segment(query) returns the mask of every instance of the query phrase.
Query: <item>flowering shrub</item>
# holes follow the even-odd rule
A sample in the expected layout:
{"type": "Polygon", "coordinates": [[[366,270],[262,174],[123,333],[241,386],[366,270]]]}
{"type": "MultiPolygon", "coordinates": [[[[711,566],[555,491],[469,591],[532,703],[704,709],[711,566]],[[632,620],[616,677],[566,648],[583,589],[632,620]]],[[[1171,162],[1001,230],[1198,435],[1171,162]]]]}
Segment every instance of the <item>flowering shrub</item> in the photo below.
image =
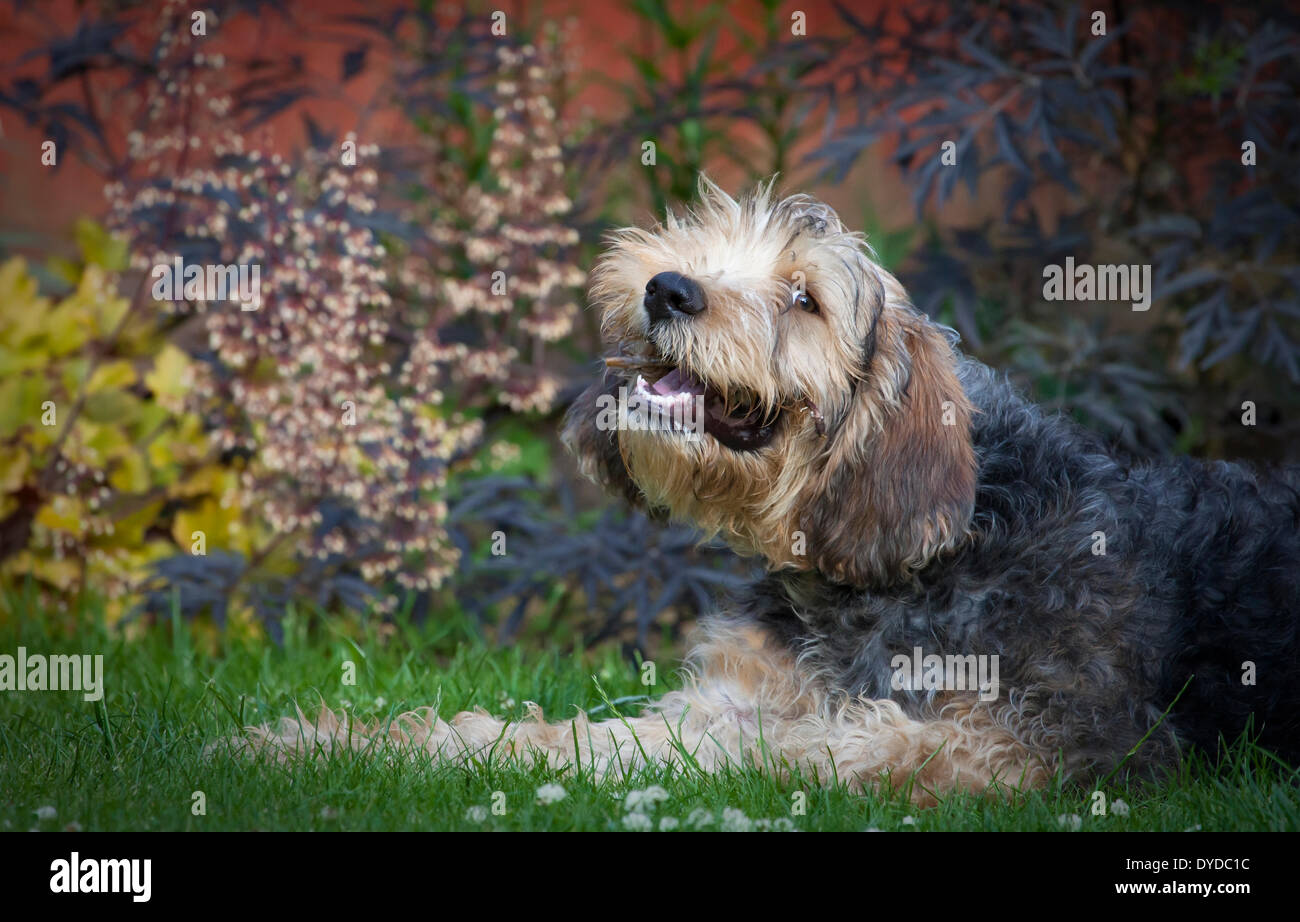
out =
{"type": "MultiPolygon", "coordinates": [[[[452,477],[498,467],[502,445],[484,443],[486,412],[533,413],[555,410],[561,381],[548,364],[547,349],[571,333],[583,273],[576,268],[577,232],[564,223],[570,211],[558,99],[565,71],[558,32],[536,44],[494,36],[464,11],[399,11],[395,17],[353,17],[403,52],[385,89],[419,130],[422,147],[385,155],[354,133],[332,138],[310,122],[311,147],[291,155],[263,150],[254,127],[308,93],[300,67],[234,60],[220,38],[224,23],[244,13],[240,3],[214,2],[199,11],[170,0],[152,11],[109,8],[79,26],[77,42],[50,41],[48,75],[0,88],[0,103],[14,107],[107,175],[107,225],[126,248],[121,269],[142,279],[133,297],[120,299],[121,324],[97,331],[93,349],[112,354],[128,331],[147,330],[166,370],[183,369],[184,382],[161,396],[201,456],[225,465],[221,487],[206,501],[174,510],[177,546],[163,541],[95,587],[119,597],[128,586],[145,589],[145,608],[224,615],[249,603],[274,626],[274,612],[295,599],[360,607],[373,587],[393,589],[378,603],[391,610],[403,590],[432,591],[456,569],[464,541],[449,537],[445,496],[452,477]],[[244,306],[180,280],[188,267],[255,270],[255,302],[244,306]],[[56,88],[71,79],[82,102],[46,104],[56,88]],[[176,265],[178,292],[155,283],[162,268],[176,265]],[[204,532],[205,553],[192,553],[182,528],[204,532]],[[151,561],[156,579],[138,584],[142,560],[151,561]],[[258,524],[231,538],[236,521],[246,518],[258,524]],[[471,57],[469,65],[450,75],[445,65],[471,57]]],[[[84,551],[24,526],[39,503],[12,519],[0,560],[18,573],[60,553],[73,561],[84,551]]],[[[95,421],[74,404],[69,439],[44,446],[45,457],[11,464],[6,481],[18,492],[27,474],[73,461],[79,429],[95,421]]],[[[342,65],[346,81],[364,65],[365,53],[349,50],[342,65]]],[[[101,526],[129,536],[111,516],[101,526]]]]}
{"type": "MultiPolygon", "coordinates": [[[[103,595],[111,619],[126,613],[130,593],[151,562],[210,543],[247,552],[257,536],[257,525],[245,522],[238,471],[213,449],[197,415],[183,409],[194,363],[179,349],[163,341],[157,327],[128,316],[129,301],[117,292],[118,266],[90,264],[75,270],[73,292],[57,302],[42,296],[23,259],[11,259],[0,266],[0,355],[0,517],[4,549],[0,575],[19,586],[30,579],[50,611],[55,597],[67,601],[89,586],[103,595]]],[[[84,252],[105,237],[88,223],[80,230],[84,252]]],[[[0,610],[7,610],[12,600],[0,593],[0,610]]]]}
{"type": "Polygon", "coordinates": [[[586,279],[575,263],[579,232],[561,222],[572,210],[562,152],[562,126],[552,98],[564,74],[560,37],[553,33],[543,44],[498,47],[493,111],[496,127],[487,150],[485,179],[470,175],[462,157],[448,156],[448,133],[440,124],[427,131],[422,183],[434,193],[432,207],[412,207],[407,214],[412,222],[429,222],[430,232],[414,241],[402,263],[401,280],[407,288],[429,295],[441,291],[444,311],[420,328],[416,345],[421,357],[437,354],[436,338],[448,325],[468,318],[482,340],[472,356],[467,346],[458,355],[469,378],[492,386],[498,401],[516,411],[553,409],[560,382],[544,365],[544,347],[570,335],[577,310],[574,292],[586,279]]]}
{"type": "MultiPolygon", "coordinates": [[[[542,365],[542,346],[568,334],[574,313],[573,288],[584,279],[570,261],[578,235],[559,221],[569,210],[556,116],[545,92],[557,72],[555,44],[501,48],[489,161],[494,170],[491,182],[459,181],[422,208],[407,207],[400,219],[378,199],[380,152],[350,135],[290,159],[257,150],[234,117],[230,62],[191,33],[189,10],[173,2],[164,11],[153,55],[157,78],[147,82],[128,139],[128,168],[108,186],[110,227],[128,239],[133,270],[188,264],[257,267],[261,291],[255,310],[199,297],[159,305],[139,298],[132,309],[197,314],[206,342],[185,407],[204,419],[215,451],[247,458],[239,486],[275,538],[252,552],[258,561],[288,541],[317,584],[324,569],[411,591],[436,588],[455,568],[459,550],[446,539],[444,491],[453,468],[471,458],[483,435],[482,409],[498,402],[515,411],[551,409],[559,383],[542,365]]],[[[389,609],[399,601],[395,592],[380,601],[389,609]]],[[[428,164],[447,163],[427,150],[428,164]]]]}

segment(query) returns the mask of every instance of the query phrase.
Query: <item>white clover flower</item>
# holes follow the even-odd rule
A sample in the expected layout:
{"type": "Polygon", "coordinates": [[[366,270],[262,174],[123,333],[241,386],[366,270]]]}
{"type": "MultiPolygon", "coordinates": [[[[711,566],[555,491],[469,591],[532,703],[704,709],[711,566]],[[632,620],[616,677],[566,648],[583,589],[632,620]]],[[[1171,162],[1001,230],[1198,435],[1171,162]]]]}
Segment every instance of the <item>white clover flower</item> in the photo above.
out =
{"type": "Polygon", "coordinates": [[[537,790],[536,795],[537,803],[543,805],[550,805],[559,802],[567,797],[567,791],[559,784],[552,783],[541,786],[537,790]]]}
{"type": "Polygon", "coordinates": [[[653,822],[650,817],[642,813],[636,812],[632,812],[624,816],[622,822],[624,827],[630,831],[638,831],[636,832],[651,831],[653,828],[653,822]]]}
{"type": "Polygon", "coordinates": [[[1057,817],[1058,825],[1070,831],[1079,831],[1082,826],[1082,818],[1076,814],[1063,814],[1057,817]]]}
{"type": "Polygon", "coordinates": [[[916,817],[909,815],[903,817],[901,821],[902,825],[908,826],[916,824],[916,817]]]}
{"type": "Polygon", "coordinates": [[[47,805],[37,808],[34,812],[39,820],[51,820],[55,818],[57,814],[56,808],[52,806],[47,805]]]}
{"type": "Polygon", "coordinates": [[[688,825],[694,828],[712,824],[714,820],[713,814],[709,811],[703,808],[694,808],[688,816],[686,821],[688,825]]]}
{"type": "Polygon", "coordinates": [[[753,821],[740,809],[727,807],[723,811],[721,827],[723,831],[740,832],[748,832],[753,830],[753,821]]]}
{"type": "Polygon", "coordinates": [[[465,819],[470,822],[477,823],[483,823],[488,818],[488,812],[487,808],[481,805],[475,805],[468,808],[465,813],[465,819]]]}
{"type": "Polygon", "coordinates": [[[669,794],[662,786],[652,785],[643,790],[630,791],[626,796],[624,803],[625,810],[629,812],[645,811],[652,812],[656,809],[658,804],[669,799],[669,794]]]}
{"type": "Polygon", "coordinates": [[[1112,814],[1116,816],[1125,817],[1130,814],[1130,807],[1126,802],[1120,799],[1117,799],[1112,802],[1110,809],[1112,814]]]}
{"type": "Polygon", "coordinates": [[[679,825],[679,822],[677,818],[669,816],[665,816],[660,819],[659,826],[660,831],[669,831],[677,829],[679,825]]]}

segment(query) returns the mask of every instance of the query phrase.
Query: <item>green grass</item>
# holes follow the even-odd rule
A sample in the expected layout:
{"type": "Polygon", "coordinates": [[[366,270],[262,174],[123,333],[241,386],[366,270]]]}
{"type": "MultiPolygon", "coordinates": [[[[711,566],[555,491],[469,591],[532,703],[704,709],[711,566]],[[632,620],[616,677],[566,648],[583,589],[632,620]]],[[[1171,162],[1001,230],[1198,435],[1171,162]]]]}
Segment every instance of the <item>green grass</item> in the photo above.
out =
{"type": "MultiPolygon", "coordinates": [[[[360,717],[381,718],[440,700],[443,715],[478,704],[499,715],[520,716],[524,700],[536,700],[552,719],[604,701],[645,694],[636,667],[609,651],[490,649],[454,625],[352,625],[289,618],[284,646],[193,635],[188,626],[158,625],[129,641],[87,616],[68,640],[65,616],[33,612],[0,628],[0,653],[103,653],[105,693],[101,703],[86,703],[78,692],[0,692],[0,829],[46,829],[237,830],[607,830],[624,828],[627,792],[660,784],[668,796],[650,815],[675,818],[684,830],[693,813],[704,829],[764,819],[803,830],[1059,830],[1061,815],[1078,815],[1083,830],[1296,830],[1300,825],[1295,773],[1251,745],[1240,742],[1217,772],[1195,761],[1163,784],[1116,786],[1105,793],[1128,803],[1128,815],[1092,815],[1090,790],[1059,785],[1009,804],[960,795],[930,809],[919,809],[895,797],[861,795],[796,780],[779,781],[746,767],[715,776],[654,768],[602,781],[555,771],[486,764],[469,767],[439,765],[419,756],[395,761],[351,755],[283,767],[223,756],[204,760],[203,745],[246,725],[292,713],[294,703],[349,705],[360,717]],[[537,788],[555,781],[568,795],[552,805],[537,804],[537,788]],[[355,686],[342,685],[344,660],[357,663],[355,686]],[[192,812],[196,790],[206,795],[206,815],[192,812]],[[791,815],[799,791],[806,792],[806,813],[791,815]],[[40,818],[37,809],[54,807],[54,818],[40,818]]],[[[673,668],[661,662],[655,696],[668,689],[673,668]]]]}

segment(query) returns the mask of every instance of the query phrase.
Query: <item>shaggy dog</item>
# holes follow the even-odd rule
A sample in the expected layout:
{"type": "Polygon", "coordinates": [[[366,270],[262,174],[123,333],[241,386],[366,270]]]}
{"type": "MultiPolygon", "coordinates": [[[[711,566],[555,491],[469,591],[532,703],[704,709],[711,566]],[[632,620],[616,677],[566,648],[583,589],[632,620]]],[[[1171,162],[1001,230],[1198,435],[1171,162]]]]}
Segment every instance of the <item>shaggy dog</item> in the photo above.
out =
{"type": "Polygon", "coordinates": [[[452,761],[497,755],[605,770],[689,759],[705,769],[748,762],[780,774],[796,769],[857,787],[905,785],[912,799],[927,803],[954,789],[1003,792],[1043,785],[1056,774],[1085,783],[1174,764],[1188,745],[1210,751],[1252,726],[1260,743],[1294,760],[1300,750],[1300,470],[1261,474],[1235,464],[1180,461],[1129,468],[1068,419],[1044,414],[990,369],[956,351],[953,334],[912,308],[899,282],[874,262],[864,237],[847,230],[829,206],[802,194],[778,200],[768,184],[738,202],[704,179],[698,207],[655,228],[618,231],[595,271],[592,292],[610,348],[605,373],[570,409],[564,435],[587,474],[637,506],[692,522],[766,562],[769,574],[701,625],[683,684],[639,717],[606,721],[530,719],[508,724],[477,710],[443,720],[427,709],[382,728],[359,728],[331,712],[249,731],[254,742],[284,753],[387,742],[411,743],[452,761]],[[648,425],[649,414],[678,423],[648,425]]]}

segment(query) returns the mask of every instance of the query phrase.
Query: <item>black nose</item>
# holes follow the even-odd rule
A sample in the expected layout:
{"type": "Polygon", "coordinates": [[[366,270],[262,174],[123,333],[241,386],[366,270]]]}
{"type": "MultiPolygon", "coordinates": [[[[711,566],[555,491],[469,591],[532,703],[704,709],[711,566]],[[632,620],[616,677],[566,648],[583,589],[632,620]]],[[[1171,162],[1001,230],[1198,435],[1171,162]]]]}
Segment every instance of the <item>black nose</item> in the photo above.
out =
{"type": "Polygon", "coordinates": [[[646,285],[644,304],[651,323],[663,322],[678,316],[691,316],[699,313],[705,309],[705,297],[702,288],[691,279],[676,272],[666,271],[655,275],[646,285]]]}

